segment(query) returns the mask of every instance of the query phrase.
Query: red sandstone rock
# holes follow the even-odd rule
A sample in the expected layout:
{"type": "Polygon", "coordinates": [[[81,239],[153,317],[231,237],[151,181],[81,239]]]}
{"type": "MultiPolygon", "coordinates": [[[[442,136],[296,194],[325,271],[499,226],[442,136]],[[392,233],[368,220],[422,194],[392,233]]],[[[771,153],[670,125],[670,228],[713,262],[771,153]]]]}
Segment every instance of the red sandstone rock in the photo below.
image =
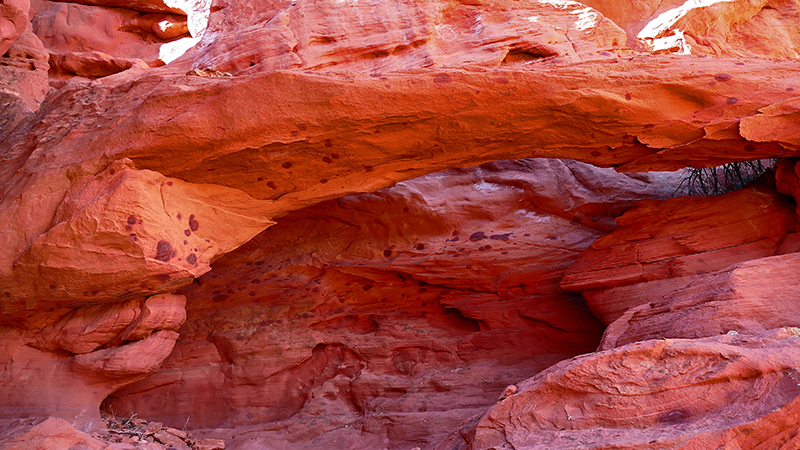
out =
{"type": "Polygon", "coordinates": [[[754,336],[725,336],[694,340],[651,340],[564,361],[518,385],[517,393],[498,403],[481,418],[468,438],[470,449],[512,448],[522,450],[535,449],[586,448],[652,449],[661,448],[789,448],[799,445],[796,428],[800,407],[800,377],[796,370],[800,359],[797,328],[783,328],[754,336]]]}
{"type": "Polygon", "coordinates": [[[108,450],[115,448],[108,444],[97,440],[86,434],[75,429],[70,423],[65,420],[51,417],[52,418],[37,418],[13,420],[2,420],[0,430],[0,449],[7,450],[35,450],[58,449],[69,449],[78,448],[90,450],[108,450]]]}
{"type": "Polygon", "coordinates": [[[702,55],[727,55],[744,57],[751,56],[792,59],[800,58],[800,43],[797,39],[798,5],[796,1],[770,2],[765,0],[748,2],[729,1],[711,2],[689,2],[681,0],[650,1],[586,0],[585,4],[594,8],[627,32],[629,46],[657,53],[680,53],[702,55]]]}
{"type": "Polygon", "coordinates": [[[0,55],[5,54],[24,31],[29,21],[28,14],[29,4],[29,0],[4,0],[0,5],[0,55]]]}
{"type": "Polygon", "coordinates": [[[561,282],[561,287],[567,290],[582,292],[594,314],[606,324],[613,322],[627,310],[644,303],[660,301],[667,293],[703,279],[693,276],[721,270],[739,262],[775,255],[787,235],[798,230],[797,216],[794,212],[795,203],[769,186],[761,185],[717,196],[692,198],[683,197],[662,201],[646,201],[617,219],[620,229],[597,240],[569,269],[561,282]]]}
{"type": "MultiPolygon", "coordinates": [[[[66,298],[113,283],[112,296],[124,289],[144,296],[159,293],[189,282],[195,273],[171,262],[169,266],[151,263],[162,240],[181,250],[183,228],[172,220],[165,238],[147,230],[148,239],[130,243],[122,227],[130,215],[155,213],[151,202],[120,212],[114,220],[116,246],[126,250],[127,268],[111,277],[88,277],[50,263],[36,288],[18,287],[33,284],[33,271],[52,250],[76,252],[69,258],[109,268],[117,265],[117,254],[89,252],[89,248],[66,243],[93,237],[80,234],[54,216],[74,182],[108,170],[108,160],[130,156],[140,169],[153,170],[192,182],[231,186],[242,200],[246,194],[273,202],[251,203],[263,229],[269,218],[320,200],[354,192],[376,189],[400,180],[461,162],[471,164],[500,157],[536,154],[575,156],[608,164],[628,163],[639,155],[648,155],[646,168],[671,167],[704,156],[693,144],[715,151],[715,145],[733,146],[732,140],[704,142],[697,126],[749,115],[761,106],[785,97],[791,65],[773,62],[771,88],[731,62],[713,62],[714,71],[723,70],[736,78],[721,88],[706,86],[712,74],[688,76],[685,82],[706,101],[723,103],[729,89],[761,89],[759,96],[738,102],[733,109],[706,108],[692,117],[697,106],[666,88],[654,90],[650,74],[634,73],[637,62],[618,63],[598,63],[597,69],[624,72],[628,86],[616,87],[610,76],[580,68],[550,67],[561,75],[531,71],[481,72],[443,71],[421,79],[419,75],[397,75],[389,79],[283,73],[251,78],[145,77],[121,90],[113,86],[124,78],[94,85],[93,89],[67,88],[40,112],[38,123],[21,126],[10,142],[17,143],[0,170],[9,176],[7,194],[0,205],[3,230],[0,275],[7,293],[21,301],[36,291],[50,298],[66,298]],[[72,95],[91,95],[100,114],[87,116],[82,101],[70,102],[74,111],[66,115],[60,105],[72,95]],[[589,96],[571,89],[572,77],[582,77],[589,96]],[[655,146],[677,146],[674,155],[649,149],[636,141],[655,146]],[[252,103],[253,92],[261,92],[273,99],[252,103]],[[43,141],[34,154],[25,153],[36,138],[43,141]],[[599,108],[617,112],[606,117],[595,114],[599,108]],[[587,118],[583,123],[561,118],[575,115],[587,118]],[[618,125],[610,129],[604,122],[613,116],[618,125]],[[63,175],[71,169],[82,175],[72,179],[63,175]],[[449,102],[436,102],[444,88],[449,102]],[[533,87],[543,83],[551,86],[548,91],[533,87]],[[495,101],[502,107],[486,110],[495,101]],[[676,107],[663,108],[662,100],[676,107]]],[[[759,146],[738,141],[742,158],[790,151],[771,144],[759,146]]],[[[128,177],[128,189],[157,194],[152,185],[133,187],[146,178],[128,177]]],[[[250,233],[226,237],[226,248],[234,248],[249,239],[250,233]]],[[[703,62],[683,60],[684,69],[701,70],[703,62]]],[[[210,198],[208,208],[225,209],[210,198]]],[[[160,225],[167,218],[150,217],[160,225]]],[[[185,261],[190,252],[175,257],[185,261]]]]}
{"type": "MultiPolygon", "coordinates": [[[[127,8],[142,12],[159,13],[163,13],[186,14],[185,6],[173,6],[182,2],[169,2],[161,0],[81,0],[70,3],[78,3],[82,4],[108,7],[127,8]]],[[[184,2],[188,4],[192,2],[184,2]]]]}
{"type": "MultiPolygon", "coordinates": [[[[129,161],[118,161],[97,176],[87,175],[73,177],[73,184],[57,210],[49,229],[40,230],[27,252],[14,262],[14,284],[19,288],[0,306],[6,315],[47,307],[113,302],[116,298],[130,295],[167,292],[187,283],[207,270],[213,258],[238,246],[270,224],[269,202],[255,200],[238,190],[212,185],[200,185],[167,178],[156,172],[135,169],[129,161]]],[[[18,228],[15,232],[35,234],[35,229],[23,230],[18,228]]],[[[9,283],[4,289],[13,289],[9,283]]]]}
{"type": "MultiPolygon", "coordinates": [[[[597,171],[575,164],[538,167],[558,176],[523,182],[493,173],[518,170],[502,164],[487,172],[460,172],[400,186],[395,192],[351,197],[293,214],[231,255],[223,257],[286,214],[321,201],[375,190],[440,169],[529,156],[570,157],[627,170],[667,169],[798,154],[797,62],[652,56],[630,50],[646,23],[682,2],[591,2],[600,12],[572,2],[268,2],[215,2],[205,34],[201,1],[180,9],[155,1],[117,3],[87,0],[88,6],[33,0],[31,28],[19,28],[27,4],[6,0],[2,4],[0,80],[0,354],[5,370],[0,381],[0,416],[58,415],[83,428],[98,425],[98,404],[115,391],[105,405],[139,409],[186,427],[191,412],[198,426],[236,426],[223,431],[241,447],[370,448],[426,445],[494,402],[501,389],[563,358],[593,349],[601,329],[576,298],[556,286],[565,267],[592,239],[614,228],[613,220],[642,192],[629,177],[615,177],[613,195],[598,197],[597,171]],[[164,61],[164,40],[183,37],[189,30],[198,46],[170,65],[150,70],[164,61]],[[165,294],[181,287],[189,299],[189,322],[176,333],[185,316],[182,297],[165,294]],[[190,72],[232,71],[234,77],[193,77],[190,72]],[[158,369],[174,345],[175,350],[157,376],[125,389],[158,369]],[[483,196],[497,187],[506,204],[483,196]],[[573,196],[553,188],[571,185],[573,196]]],[[[746,333],[782,325],[779,308],[792,309],[795,296],[794,256],[759,259],[705,276],[686,263],[687,277],[649,281],[646,290],[676,292],[671,305],[647,303],[610,328],[605,341],[615,346],[657,335],[701,336],[736,329],[746,333]],[[681,316],[694,326],[681,329],[681,316]]],[[[684,33],[678,50],[737,56],[797,57],[797,2],[724,2],[692,11],[661,34],[684,33]]],[[[770,446],[772,437],[792,434],[795,413],[745,416],[755,430],[728,425],[724,436],[701,430],[688,445],[729,441],[745,447],[770,446]]],[[[789,215],[777,215],[784,241],[763,240],[712,255],[715,268],[753,257],[800,250],[789,215]]],[[[69,439],[52,445],[95,445],[52,419],[45,427],[3,435],[10,447],[65,433],[69,439]]],[[[758,406],[769,410],[795,384],[788,375],[758,406]]],[[[733,361],[730,371],[749,390],[749,368],[733,361]]],[[[604,385],[625,389],[628,374],[611,374],[604,385]]],[[[752,214],[756,236],[774,224],[752,214]]],[[[728,398],[730,411],[745,403],[728,398]]],[[[690,232],[690,247],[703,234],[690,232]]],[[[616,286],[617,300],[630,294],[616,286]]]]}
{"type": "Polygon", "coordinates": [[[371,73],[435,66],[487,65],[492,66],[529,64],[538,60],[557,57],[573,60],[593,57],[600,51],[615,51],[624,45],[626,38],[624,32],[598,12],[578,3],[554,3],[531,1],[455,2],[395,2],[377,3],[325,0],[314,2],[277,3],[283,6],[266,25],[262,22],[252,23],[252,13],[231,5],[217,13],[225,17],[224,22],[212,20],[211,31],[216,34],[215,43],[192,54],[195,67],[208,67],[240,75],[287,69],[317,69],[371,73]]]}
{"type": "Polygon", "coordinates": [[[188,296],[189,318],[174,352],[157,375],[112,395],[106,406],[123,415],[133,411],[178,427],[189,420],[193,427],[212,428],[234,448],[263,445],[311,448],[333,441],[328,448],[375,448],[387,440],[393,448],[431,444],[465,419],[495,401],[503,388],[563,358],[593,349],[601,329],[576,297],[560,292],[556,284],[566,266],[597,236],[604,232],[617,214],[643,196],[662,196],[674,189],[674,176],[661,175],[633,177],[571,161],[530,160],[492,163],[470,170],[452,170],[400,184],[392,189],[327,202],[292,213],[247,244],[214,263],[213,271],[180,292],[188,296]]]}
{"type": "Polygon", "coordinates": [[[0,396],[4,399],[0,411],[0,417],[12,417],[46,415],[59,416],[84,429],[96,427],[99,423],[98,405],[111,392],[145,377],[156,370],[171,351],[178,336],[176,332],[185,319],[185,297],[173,295],[163,295],[140,300],[36,313],[15,326],[4,326],[4,333],[0,341],[2,360],[6,368],[0,379],[0,396]]]}
{"type": "Polygon", "coordinates": [[[19,36],[15,36],[14,41],[4,53],[0,53],[0,112],[0,138],[7,143],[7,136],[22,121],[38,108],[48,91],[47,79],[48,63],[48,56],[40,40],[33,34],[29,23],[19,36]]]}
{"type": "Polygon", "coordinates": [[[60,65],[61,69],[68,71],[80,76],[90,78],[96,78],[111,75],[126,70],[138,65],[141,68],[148,68],[147,64],[140,60],[131,60],[120,58],[114,58],[108,55],[98,52],[81,52],[75,53],[71,52],[56,58],[56,64],[60,65]]]}
{"type": "Polygon", "coordinates": [[[684,286],[676,282],[671,291],[656,299],[629,310],[607,328],[600,349],[606,349],[642,340],[656,338],[690,338],[710,336],[732,332],[750,334],[781,326],[799,326],[797,300],[800,294],[796,281],[800,252],[786,255],[761,258],[734,265],[717,273],[693,277],[684,286]]]}

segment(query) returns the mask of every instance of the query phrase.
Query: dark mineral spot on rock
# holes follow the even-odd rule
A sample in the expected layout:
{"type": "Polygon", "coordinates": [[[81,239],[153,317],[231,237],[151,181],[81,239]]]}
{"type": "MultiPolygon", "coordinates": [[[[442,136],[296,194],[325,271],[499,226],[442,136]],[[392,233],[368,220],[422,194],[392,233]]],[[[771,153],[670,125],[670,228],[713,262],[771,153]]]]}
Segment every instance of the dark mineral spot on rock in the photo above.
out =
{"type": "Polygon", "coordinates": [[[373,285],[365,285],[361,288],[365,291],[368,291],[373,288],[373,285]]]}
{"type": "Polygon", "coordinates": [[[383,251],[383,255],[386,257],[390,257],[392,255],[392,251],[387,249],[383,251]]]}
{"type": "Polygon", "coordinates": [[[129,216],[127,219],[127,223],[130,225],[132,225],[136,224],[137,220],[134,216],[129,216]]]}
{"type": "Polygon", "coordinates": [[[717,81],[725,82],[731,79],[732,77],[731,75],[722,73],[719,73],[714,75],[714,79],[717,81]]]}
{"type": "Polygon", "coordinates": [[[325,155],[322,159],[322,161],[329,164],[333,162],[333,161],[330,157],[326,156],[325,155]]]}
{"type": "Polygon", "coordinates": [[[434,77],[434,83],[439,84],[446,84],[451,82],[452,80],[449,74],[440,74],[435,76],[434,77]]]}
{"type": "Polygon", "coordinates": [[[307,129],[307,125],[303,124],[298,124],[297,127],[300,131],[306,131],[307,129]]]}
{"type": "Polygon", "coordinates": [[[276,186],[274,182],[270,181],[268,183],[267,181],[267,186],[272,189],[276,189],[276,186]]]}
{"type": "Polygon", "coordinates": [[[255,296],[256,294],[256,292],[255,291],[251,291],[247,294],[250,296],[255,296]]]}
{"type": "Polygon", "coordinates": [[[156,250],[156,254],[155,259],[163,262],[167,262],[171,259],[173,250],[171,244],[165,240],[161,240],[157,242],[156,250]]]}
{"type": "Polygon", "coordinates": [[[330,180],[326,179],[321,179],[319,180],[320,184],[325,184],[330,180]]]}
{"type": "Polygon", "coordinates": [[[188,263],[193,265],[197,263],[197,258],[195,254],[194,253],[190,253],[186,260],[188,263]]]}
{"type": "Polygon", "coordinates": [[[281,165],[284,169],[288,169],[292,167],[292,163],[290,162],[285,162],[281,165]]]}
{"type": "Polygon", "coordinates": [[[184,240],[183,243],[184,245],[188,245],[188,241],[186,240],[184,240]]]}
{"type": "Polygon", "coordinates": [[[738,101],[738,99],[734,97],[730,97],[726,99],[726,104],[731,105],[736,104],[738,101]]]}
{"type": "Polygon", "coordinates": [[[753,144],[747,144],[744,146],[744,150],[748,152],[752,152],[756,150],[757,149],[755,145],[753,144]]]}
{"type": "Polygon", "coordinates": [[[257,181],[261,182],[262,180],[263,182],[263,177],[257,177],[257,181]]]}
{"type": "Polygon", "coordinates": [[[404,207],[403,210],[405,212],[409,212],[409,208],[408,207],[404,207]]]}
{"type": "Polygon", "coordinates": [[[790,88],[792,87],[788,88],[787,87],[786,91],[790,92],[794,91],[794,88],[790,88]]]}
{"type": "Polygon", "coordinates": [[[601,152],[597,151],[593,151],[592,150],[591,155],[597,157],[601,155],[601,152]]]}
{"type": "Polygon", "coordinates": [[[423,250],[425,247],[426,246],[422,243],[418,244],[415,247],[416,250],[423,250]]]}
{"type": "Polygon", "coordinates": [[[333,159],[339,159],[340,157],[341,156],[337,153],[332,153],[331,156],[333,159]]]}
{"type": "Polygon", "coordinates": [[[177,214],[176,218],[179,220],[183,219],[182,218],[182,215],[181,214],[177,214]]]}
{"type": "Polygon", "coordinates": [[[499,234],[492,235],[488,238],[494,240],[499,240],[508,241],[512,233],[508,233],[504,234],[499,234]]]}
{"type": "Polygon", "coordinates": [[[214,303],[218,303],[224,301],[228,298],[228,295],[222,294],[220,295],[215,295],[212,299],[212,300],[214,303]]]}
{"type": "Polygon", "coordinates": [[[420,293],[424,293],[428,291],[427,288],[419,288],[418,291],[420,293]]]}
{"type": "Polygon", "coordinates": [[[365,173],[366,172],[371,172],[373,171],[373,167],[371,166],[364,166],[365,173]]]}
{"type": "Polygon", "coordinates": [[[489,250],[493,248],[492,247],[491,245],[486,245],[484,246],[485,250],[489,250]]]}
{"type": "Polygon", "coordinates": [[[681,422],[689,418],[691,415],[688,411],[681,409],[678,409],[658,415],[658,421],[664,423],[676,423],[681,422]]]}
{"type": "Polygon", "coordinates": [[[138,240],[138,236],[135,234],[130,234],[129,237],[131,241],[136,242],[138,240]]]}
{"type": "Polygon", "coordinates": [[[49,284],[49,288],[52,290],[54,290],[58,287],[56,285],[52,284],[50,286],[49,284]]]}
{"type": "Polygon", "coordinates": [[[169,186],[173,186],[173,182],[172,181],[168,181],[166,184],[169,186]]]}
{"type": "Polygon", "coordinates": [[[474,233],[469,237],[470,241],[476,241],[484,239],[488,238],[487,237],[484,232],[480,231],[474,233]]]}
{"type": "Polygon", "coordinates": [[[191,230],[189,229],[185,229],[184,232],[185,236],[187,236],[187,237],[191,236],[191,230]]]}
{"type": "Polygon", "coordinates": [[[325,139],[324,144],[325,147],[331,147],[333,144],[331,139],[325,139]]]}
{"type": "Polygon", "coordinates": [[[507,84],[509,83],[509,79],[505,77],[500,77],[499,79],[498,77],[498,82],[502,84],[507,84]]]}
{"type": "Polygon", "coordinates": [[[625,95],[625,99],[627,100],[631,100],[632,99],[632,95],[630,93],[626,93],[625,95]]]}
{"type": "Polygon", "coordinates": [[[132,226],[130,225],[126,225],[125,228],[125,230],[130,232],[131,230],[132,232],[132,226]]]}
{"type": "Polygon", "coordinates": [[[195,220],[195,215],[191,214],[193,215],[190,215],[189,222],[188,222],[190,230],[193,232],[195,232],[199,229],[199,225],[198,221],[195,220]]]}

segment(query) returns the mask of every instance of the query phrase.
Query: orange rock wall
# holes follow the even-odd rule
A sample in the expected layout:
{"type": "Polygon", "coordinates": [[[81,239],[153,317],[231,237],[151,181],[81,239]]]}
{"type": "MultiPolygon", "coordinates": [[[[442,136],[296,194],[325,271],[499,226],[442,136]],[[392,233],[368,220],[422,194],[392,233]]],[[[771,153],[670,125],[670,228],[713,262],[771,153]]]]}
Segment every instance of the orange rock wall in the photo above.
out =
{"type": "MultiPolygon", "coordinates": [[[[297,1],[293,2],[110,0],[70,2],[0,0],[0,357],[6,370],[0,375],[0,448],[120,448],[104,439],[100,413],[135,414],[226,440],[227,448],[573,448],[577,439],[590,448],[714,448],[727,444],[748,448],[793,448],[797,429],[796,328],[800,122],[797,0],[724,1],[703,5],[679,1],[297,1]],[[767,158],[785,158],[759,182],[716,198],[671,198],[682,175],[616,173],[669,170],[767,158]]],[[[163,449],[174,444],[139,441],[138,448],[163,449]]]]}

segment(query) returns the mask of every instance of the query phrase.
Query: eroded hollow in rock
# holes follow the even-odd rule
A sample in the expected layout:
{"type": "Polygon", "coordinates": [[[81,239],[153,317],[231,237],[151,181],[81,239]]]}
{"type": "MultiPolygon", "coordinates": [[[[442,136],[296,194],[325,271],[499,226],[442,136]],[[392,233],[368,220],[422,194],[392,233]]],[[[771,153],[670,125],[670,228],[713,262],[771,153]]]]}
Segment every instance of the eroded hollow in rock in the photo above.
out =
{"type": "Polygon", "coordinates": [[[306,446],[330,437],[331,426],[361,445],[371,445],[363,439],[388,439],[393,445],[430,445],[497,400],[504,388],[561,360],[595,350],[604,327],[590,314],[579,294],[562,292],[557,285],[564,271],[585,248],[614,227],[614,218],[642,198],[665,198],[676,187],[677,174],[627,175],[570,160],[533,159],[490,163],[471,169],[454,169],[401,183],[394,188],[329,201],[291,213],[249,242],[213,263],[213,270],[179,292],[187,297],[188,319],[173,353],[158,373],[105,399],[104,408],[122,416],[134,413],[175,426],[190,422],[194,428],[216,428],[233,438],[234,428],[257,430],[263,438],[302,440],[306,446]]]}

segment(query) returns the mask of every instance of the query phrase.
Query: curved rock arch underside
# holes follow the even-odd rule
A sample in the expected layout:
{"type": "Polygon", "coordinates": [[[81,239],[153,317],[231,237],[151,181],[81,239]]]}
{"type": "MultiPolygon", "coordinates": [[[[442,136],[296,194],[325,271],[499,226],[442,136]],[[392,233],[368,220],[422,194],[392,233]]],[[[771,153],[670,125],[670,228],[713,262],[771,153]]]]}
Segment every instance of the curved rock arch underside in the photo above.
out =
{"type": "Polygon", "coordinates": [[[0,449],[514,449],[799,448],[800,437],[800,182],[800,0],[587,0],[285,0],[85,1],[0,0],[0,441],[0,449]],[[687,169],[759,160],[770,169],[742,189],[710,197],[679,197],[687,169]]]}

